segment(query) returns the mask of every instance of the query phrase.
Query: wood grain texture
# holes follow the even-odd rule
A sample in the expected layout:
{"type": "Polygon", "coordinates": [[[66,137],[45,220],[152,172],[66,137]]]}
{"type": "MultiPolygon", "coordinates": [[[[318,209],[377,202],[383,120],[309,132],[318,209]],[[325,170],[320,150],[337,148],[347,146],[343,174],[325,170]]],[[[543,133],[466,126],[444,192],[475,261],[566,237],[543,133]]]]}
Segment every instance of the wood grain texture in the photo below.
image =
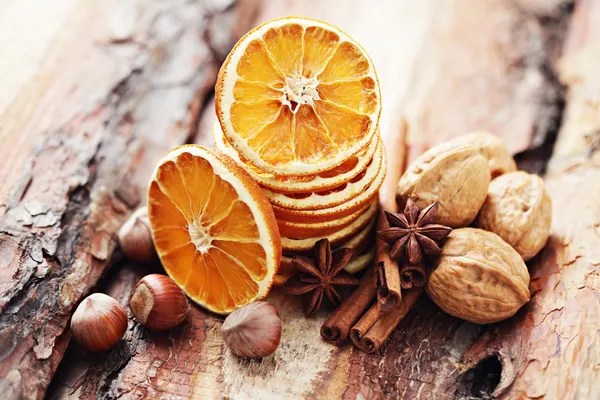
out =
{"type": "MultiPolygon", "coordinates": [[[[562,36],[560,31],[569,17],[559,1],[523,5],[511,0],[480,1],[476,0],[382,1],[375,7],[361,0],[345,1],[271,1],[263,2],[254,24],[283,15],[303,15],[324,19],[336,24],[364,45],[376,64],[383,92],[384,106],[381,123],[382,134],[387,144],[397,138],[403,114],[408,116],[410,139],[409,157],[413,157],[430,144],[476,129],[489,129],[505,138],[513,151],[524,151],[526,161],[540,159],[536,149],[553,141],[561,113],[562,94],[552,68],[562,36]]],[[[479,363],[462,356],[489,330],[446,315],[424,296],[402,322],[389,341],[378,353],[369,355],[358,352],[350,346],[334,347],[319,340],[319,329],[326,316],[324,311],[309,319],[303,317],[299,300],[274,292],[268,297],[279,309],[283,322],[282,345],[275,354],[260,361],[239,359],[226,349],[219,335],[221,319],[195,307],[186,325],[166,334],[153,334],[132,323],[124,346],[96,360],[81,362],[82,355],[73,345],[54,382],[51,397],[56,398],[124,398],[157,397],[262,399],[267,398],[398,398],[447,399],[464,396],[487,396],[493,391],[500,376],[500,365],[492,360],[479,363]]],[[[125,277],[119,275],[108,281],[107,290],[121,299],[126,299],[135,280],[141,276],[138,271],[125,277]]],[[[199,120],[199,128],[193,140],[198,143],[210,143],[209,133],[214,121],[214,112],[210,104],[199,120]]],[[[258,9],[255,4],[243,15],[256,15],[258,9]]],[[[546,163],[529,164],[533,170],[546,163]]]]}
{"type": "Polygon", "coordinates": [[[42,398],[70,338],[66,327],[74,306],[92,289],[111,263],[116,241],[116,231],[130,212],[143,198],[141,192],[157,160],[173,147],[183,143],[195,134],[197,121],[207,92],[214,86],[217,57],[208,44],[205,33],[213,16],[230,12],[233,2],[224,0],[203,4],[180,1],[87,1],[78,3],[71,13],[64,38],[57,41],[55,52],[40,69],[40,81],[24,87],[11,105],[12,110],[2,115],[3,143],[0,154],[5,161],[0,180],[11,185],[10,195],[2,200],[0,212],[0,390],[5,398],[42,398]],[[27,144],[42,141],[22,166],[13,157],[21,147],[26,154],[27,144]]]}
{"type": "Polygon", "coordinates": [[[584,0],[577,3],[566,42],[565,51],[559,63],[560,80],[566,85],[568,91],[563,122],[546,177],[546,183],[553,202],[553,231],[547,246],[531,264],[532,301],[517,317],[488,331],[466,355],[466,360],[475,363],[486,357],[497,357],[503,364],[501,380],[494,394],[504,398],[595,399],[600,397],[600,389],[597,384],[600,377],[600,341],[597,330],[600,323],[599,280],[600,251],[598,246],[600,219],[600,169],[600,155],[598,151],[600,140],[600,70],[591,66],[600,56],[600,2],[584,0]]]}

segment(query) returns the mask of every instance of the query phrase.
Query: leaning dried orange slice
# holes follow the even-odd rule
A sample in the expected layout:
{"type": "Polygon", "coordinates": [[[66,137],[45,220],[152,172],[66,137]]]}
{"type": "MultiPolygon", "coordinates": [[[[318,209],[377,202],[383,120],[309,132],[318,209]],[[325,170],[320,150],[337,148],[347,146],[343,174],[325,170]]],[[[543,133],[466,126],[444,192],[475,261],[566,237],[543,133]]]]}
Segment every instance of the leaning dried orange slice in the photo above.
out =
{"type": "Polygon", "coordinates": [[[187,145],[175,149],[160,161],[155,171],[149,188],[148,211],[155,246],[166,271],[184,290],[193,301],[216,313],[226,314],[241,306],[265,297],[268,293],[280,262],[281,254],[281,243],[275,218],[268,202],[258,186],[245,171],[228,156],[194,145],[187,145]]]}
{"type": "Polygon", "coordinates": [[[235,160],[246,169],[253,178],[258,182],[261,187],[277,192],[284,193],[299,193],[323,191],[334,188],[353,179],[364,170],[366,166],[373,158],[380,145],[378,132],[371,142],[364,148],[338,166],[332,169],[324,171],[314,175],[302,175],[298,176],[290,175],[276,175],[262,171],[240,155],[224,136],[220,124],[217,120],[213,127],[213,139],[215,147],[235,160]]]}
{"type": "Polygon", "coordinates": [[[341,164],[366,145],[373,137],[377,129],[381,109],[379,82],[371,59],[362,47],[339,29],[327,23],[300,17],[289,17],[270,21],[252,30],[239,41],[230,53],[220,70],[215,90],[217,114],[226,137],[242,156],[264,171],[280,175],[308,175],[331,169],[341,164]]]}

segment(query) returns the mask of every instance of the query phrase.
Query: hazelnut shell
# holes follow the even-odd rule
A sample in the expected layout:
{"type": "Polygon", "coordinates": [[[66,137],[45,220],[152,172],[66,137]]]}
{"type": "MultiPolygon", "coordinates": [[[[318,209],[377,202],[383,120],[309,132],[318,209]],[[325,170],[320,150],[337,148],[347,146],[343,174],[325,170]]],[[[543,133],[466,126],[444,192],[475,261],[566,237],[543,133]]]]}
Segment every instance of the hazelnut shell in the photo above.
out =
{"type": "Polygon", "coordinates": [[[170,329],[178,325],[185,320],[189,312],[189,303],[183,291],[172,279],[167,276],[159,274],[152,274],[146,276],[139,281],[133,291],[129,301],[129,306],[134,317],[145,326],[150,329],[160,331],[170,329]]]}
{"type": "Polygon", "coordinates": [[[108,295],[100,293],[94,293],[83,300],[79,305],[73,315],[70,324],[73,337],[78,344],[87,351],[94,352],[99,352],[106,351],[116,346],[123,336],[127,328],[127,313],[123,306],[117,301],[108,295]]]}
{"type": "Polygon", "coordinates": [[[147,207],[141,207],[134,212],[130,217],[122,226],[118,234],[119,244],[124,255],[131,261],[144,262],[152,261],[158,259],[156,251],[153,244],[152,235],[149,223],[147,207]]]}
{"type": "Polygon", "coordinates": [[[279,314],[276,308],[271,304],[265,301],[257,301],[235,310],[225,319],[221,329],[225,343],[232,352],[238,356],[254,358],[266,357],[274,352],[279,345],[281,337],[281,322],[279,314]]]}

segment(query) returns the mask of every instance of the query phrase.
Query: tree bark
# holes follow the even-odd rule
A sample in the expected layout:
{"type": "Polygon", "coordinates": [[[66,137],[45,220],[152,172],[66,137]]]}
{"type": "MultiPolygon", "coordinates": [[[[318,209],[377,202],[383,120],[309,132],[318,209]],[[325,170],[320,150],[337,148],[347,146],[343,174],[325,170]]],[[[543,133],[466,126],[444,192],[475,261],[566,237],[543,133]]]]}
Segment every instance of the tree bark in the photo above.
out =
{"type": "Polygon", "coordinates": [[[491,328],[465,355],[465,361],[473,365],[487,358],[497,358],[502,366],[501,380],[493,395],[508,399],[518,398],[594,399],[600,397],[600,388],[597,384],[600,374],[597,366],[600,362],[598,328],[600,320],[598,265],[600,265],[600,251],[598,247],[598,227],[600,223],[600,169],[600,155],[598,151],[600,140],[600,74],[598,68],[591,67],[600,56],[600,3],[592,0],[584,0],[577,3],[566,41],[565,52],[558,65],[560,78],[567,88],[566,107],[562,124],[546,178],[546,183],[553,202],[553,231],[547,246],[530,265],[532,300],[515,318],[491,328]]]}
{"type": "MultiPolygon", "coordinates": [[[[208,3],[107,0],[74,4],[45,62],[34,79],[17,93],[0,122],[4,130],[0,158],[15,162],[2,168],[3,182],[12,182],[9,196],[3,196],[0,211],[0,388],[4,398],[42,398],[69,341],[68,322],[76,304],[92,290],[115,258],[116,232],[131,210],[143,200],[146,182],[159,158],[172,148],[194,137],[207,94],[213,88],[219,63],[218,49],[211,46],[212,31],[234,32],[238,29],[233,0],[212,1],[208,3]],[[11,143],[24,146],[42,140],[24,165],[19,164],[18,150],[11,143]],[[213,26],[215,18],[219,18],[220,27],[213,26]]],[[[236,40],[226,35],[220,38],[219,46],[236,40]]]]}

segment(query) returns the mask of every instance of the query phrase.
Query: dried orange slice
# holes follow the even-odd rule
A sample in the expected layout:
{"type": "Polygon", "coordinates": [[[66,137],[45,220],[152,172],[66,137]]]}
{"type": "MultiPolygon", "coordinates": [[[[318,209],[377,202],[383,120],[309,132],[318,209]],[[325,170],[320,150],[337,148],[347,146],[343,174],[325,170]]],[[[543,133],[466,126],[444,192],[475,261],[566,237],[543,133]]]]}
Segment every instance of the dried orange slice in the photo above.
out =
{"type": "Polygon", "coordinates": [[[308,175],[331,169],[341,164],[366,145],[373,137],[378,126],[381,108],[379,82],[371,59],[362,47],[339,29],[324,22],[301,17],[288,17],[270,21],[250,31],[235,46],[220,69],[215,90],[216,111],[225,136],[243,157],[264,171],[280,175],[308,175]]]}
{"type": "Polygon", "coordinates": [[[155,246],[166,271],[192,300],[213,312],[224,314],[267,295],[279,265],[281,256],[281,244],[276,221],[271,208],[260,188],[236,162],[227,156],[196,145],[185,145],[173,150],[159,162],[150,184],[148,203],[149,218],[155,246]]]}
{"type": "Polygon", "coordinates": [[[298,176],[290,175],[285,176],[268,173],[253,165],[249,161],[244,159],[235,149],[224,136],[220,124],[217,120],[213,127],[213,138],[216,148],[230,156],[246,169],[253,178],[258,182],[260,186],[270,190],[282,193],[299,193],[323,191],[331,189],[351,180],[364,170],[366,166],[372,159],[380,144],[379,133],[370,141],[367,146],[335,168],[312,175],[302,175],[298,176]]]}
{"type": "Polygon", "coordinates": [[[374,158],[361,173],[348,182],[344,183],[337,187],[321,192],[296,193],[292,194],[275,192],[268,189],[263,189],[263,191],[272,205],[290,209],[305,210],[315,210],[334,207],[340,204],[345,203],[364,192],[374,181],[382,167],[383,153],[383,146],[380,144],[374,158]]]}
{"type": "Polygon", "coordinates": [[[354,235],[370,224],[374,223],[377,210],[377,204],[373,203],[366,211],[353,222],[334,233],[327,235],[316,237],[301,239],[297,239],[285,237],[281,237],[283,251],[287,254],[297,252],[307,251],[313,248],[316,242],[321,239],[326,238],[334,245],[354,235]]]}
{"type": "Polygon", "coordinates": [[[349,224],[359,217],[367,209],[363,208],[347,216],[335,220],[315,223],[299,223],[280,220],[277,221],[280,234],[283,236],[300,239],[318,236],[324,236],[334,232],[349,224]]]}
{"type": "Polygon", "coordinates": [[[382,165],[375,179],[368,188],[359,195],[344,203],[333,207],[316,210],[298,210],[281,207],[273,204],[273,210],[277,219],[290,222],[307,223],[316,223],[328,221],[333,221],[353,213],[369,204],[377,195],[386,173],[386,169],[385,150],[383,156],[382,165]]]}

